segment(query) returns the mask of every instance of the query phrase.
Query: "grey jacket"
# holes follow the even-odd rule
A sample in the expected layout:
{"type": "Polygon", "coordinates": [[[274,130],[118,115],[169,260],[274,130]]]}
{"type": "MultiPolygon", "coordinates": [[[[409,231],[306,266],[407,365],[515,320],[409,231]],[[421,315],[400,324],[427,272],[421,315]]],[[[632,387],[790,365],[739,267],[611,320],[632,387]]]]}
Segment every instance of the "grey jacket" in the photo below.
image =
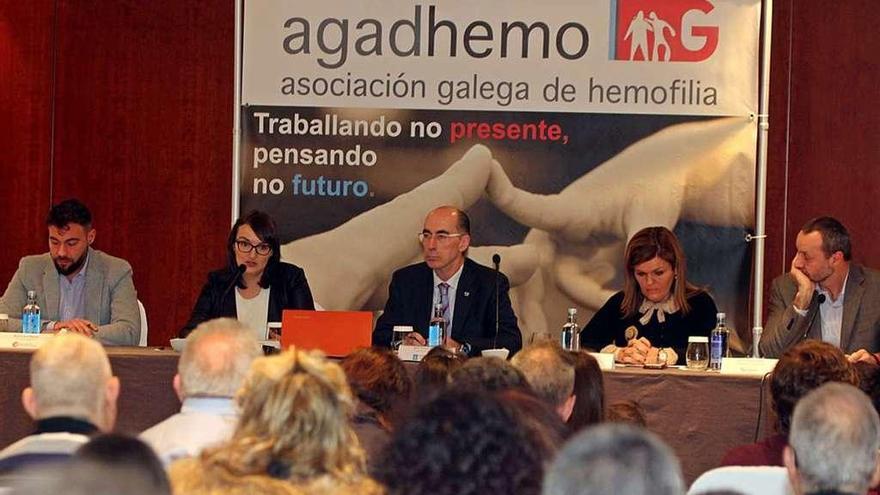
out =
{"type": "MultiPolygon", "coordinates": [[[[84,318],[98,325],[97,340],[106,345],[133,346],[138,345],[140,333],[140,315],[132,275],[132,269],[127,261],[90,248],[85,287],[85,313],[84,318]]],[[[23,257],[14,275],[0,301],[0,313],[9,314],[9,331],[21,332],[20,316],[29,290],[35,290],[43,321],[57,321],[59,317],[60,295],[59,276],[49,253],[23,257]]]]}
{"type": "MultiPolygon", "coordinates": [[[[840,347],[846,353],[851,353],[859,349],[864,349],[873,353],[880,351],[880,272],[866,268],[856,263],[851,263],[845,289],[842,318],[840,347]]],[[[815,294],[807,310],[807,316],[801,316],[793,309],[793,300],[797,290],[797,286],[788,273],[774,279],[769,302],[769,314],[760,344],[761,356],[777,357],[790,347],[806,338],[821,339],[821,316],[817,314],[819,310],[817,294],[815,294]]]]}

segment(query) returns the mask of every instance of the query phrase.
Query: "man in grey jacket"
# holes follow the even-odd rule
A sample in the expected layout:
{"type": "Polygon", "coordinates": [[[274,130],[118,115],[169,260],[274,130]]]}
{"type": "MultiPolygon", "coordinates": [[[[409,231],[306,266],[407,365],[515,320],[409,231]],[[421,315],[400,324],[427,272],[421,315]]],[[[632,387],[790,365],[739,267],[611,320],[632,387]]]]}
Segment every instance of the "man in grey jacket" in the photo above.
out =
{"type": "Polygon", "coordinates": [[[769,314],[760,343],[761,356],[777,357],[790,347],[807,338],[818,339],[832,344],[851,354],[863,349],[871,353],[880,351],[880,304],[876,304],[880,296],[880,273],[852,261],[852,249],[849,233],[839,221],[830,217],[818,217],[807,222],[798,234],[796,240],[796,252],[789,272],[773,280],[769,303],[769,314]]]}
{"type": "Polygon", "coordinates": [[[106,345],[138,345],[140,333],[140,315],[130,265],[126,261],[91,248],[96,232],[92,225],[92,216],[87,207],[74,198],[52,206],[47,217],[49,253],[24,257],[0,301],[0,313],[9,314],[9,331],[21,331],[21,321],[18,317],[27,301],[27,291],[35,291],[43,322],[41,328],[43,332],[69,331],[92,337],[106,345]]]}

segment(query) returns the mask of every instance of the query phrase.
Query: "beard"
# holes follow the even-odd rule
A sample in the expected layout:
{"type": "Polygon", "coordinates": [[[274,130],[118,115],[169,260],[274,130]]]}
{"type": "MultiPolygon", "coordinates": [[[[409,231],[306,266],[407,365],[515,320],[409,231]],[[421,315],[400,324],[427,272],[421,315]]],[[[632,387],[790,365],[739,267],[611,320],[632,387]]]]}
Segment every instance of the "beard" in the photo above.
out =
{"type": "Polygon", "coordinates": [[[87,255],[86,251],[80,258],[72,262],[66,269],[60,266],[57,259],[53,258],[53,262],[57,270],[60,275],[67,276],[74,273],[82,267],[85,262],[87,255]]]}

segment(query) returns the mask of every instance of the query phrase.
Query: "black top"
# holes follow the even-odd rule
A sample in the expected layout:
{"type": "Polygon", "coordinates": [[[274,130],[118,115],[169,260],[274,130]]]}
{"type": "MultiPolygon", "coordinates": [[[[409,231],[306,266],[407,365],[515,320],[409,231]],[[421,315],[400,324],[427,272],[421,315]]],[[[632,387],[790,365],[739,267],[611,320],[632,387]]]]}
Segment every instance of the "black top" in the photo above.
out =
{"type": "Polygon", "coordinates": [[[35,434],[63,432],[87,435],[91,435],[97,432],[98,428],[88,421],[82,419],[64,416],[56,416],[37,420],[35,434]]]}
{"type": "MultiPolygon", "coordinates": [[[[496,292],[496,271],[466,258],[456,290],[451,336],[457,342],[471,345],[470,355],[479,355],[481,351],[495,346],[496,320],[495,316],[496,292]]],[[[389,288],[389,294],[383,314],[378,319],[372,335],[372,345],[388,347],[392,338],[393,325],[413,325],[414,330],[426,337],[433,303],[433,270],[424,262],[405,267],[394,272],[389,288]]],[[[522,338],[509,296],[509,283],[506,276],[499,272],[497,276],[498,298],[498,326],[497,347],[507,348],[513,356],[522,346],[522,338]]]]}
{"type": "MultiPolygon", "coordinates": [[[[304,272],[299,266],[280,262],[265,269],[269,270],[269,286],[271,290],[269,298],[268,315],[268,322],[281,322],[281,312],[286,309],[299,309],[314,310],[314,302],[304,272]]],[[[180,332],[180,337],[186,337],[199,323],[219,317],[237,318],[235,298],[235,288],[230,288],[236,275],[235,270],[224,269],[209,273],[208,279],[199,296],[189,320],[180,332]]]]}
{"type": "Polygon", "coordinates": [[[637,312],[633,317],[623,317],[620,310],[623,299],[623,291],[612,296],[594,316],[581,333],[581,346],[598,350],[612,343],[620,347],[627,346],[625,334],[626,329],[633,325],[638,331],[637,337],[646,337],[654,347],[671,347],[678,355],[678,364],[685,364],[685,352],[689,336],[708,336],[716,324],[717,308],[711,296],[705,290],[694,293],[687,299],[691,307],[687,315],[682,315],[681,310],[671,314],[665,314],[665,323],[658,323],[656,312],[646,326],[638,322],[642,314],[637,312]]]}

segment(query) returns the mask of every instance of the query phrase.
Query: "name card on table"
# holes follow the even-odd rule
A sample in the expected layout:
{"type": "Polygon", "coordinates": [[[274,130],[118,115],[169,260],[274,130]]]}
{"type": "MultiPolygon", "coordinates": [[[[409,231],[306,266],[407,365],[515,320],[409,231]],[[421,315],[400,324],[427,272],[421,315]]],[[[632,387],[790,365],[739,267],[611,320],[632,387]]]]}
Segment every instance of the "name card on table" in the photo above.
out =
{"type": "Polygon", "coordinates": [[[589,354],[595,358],[598,362],[599,366],[601,370],[612,370],[614,367],[614,354],[610,353],[598,353],[590,352],[589,354]]]}
{"type": "Polygon", "coordinates": [[[720,374],[737,375],[761,376],[773,371],[778,359],[752,358],[723,358],[720,374]]]}
{"type": "Polygon", "coordinates": [[[428,346],[419,346],[401,345],[398,350],[398,357],[403,361],[413,361],[417,362],[422,360],[424,356],[433,348],[428,346]]]}
{"type": "Polygon", "coordinates": [[[50,333],[44,334],[34,334],[14,333],[0,332],[0,349],[36,349],[39,347],[49,339],[55,336],[50,333]]]}

